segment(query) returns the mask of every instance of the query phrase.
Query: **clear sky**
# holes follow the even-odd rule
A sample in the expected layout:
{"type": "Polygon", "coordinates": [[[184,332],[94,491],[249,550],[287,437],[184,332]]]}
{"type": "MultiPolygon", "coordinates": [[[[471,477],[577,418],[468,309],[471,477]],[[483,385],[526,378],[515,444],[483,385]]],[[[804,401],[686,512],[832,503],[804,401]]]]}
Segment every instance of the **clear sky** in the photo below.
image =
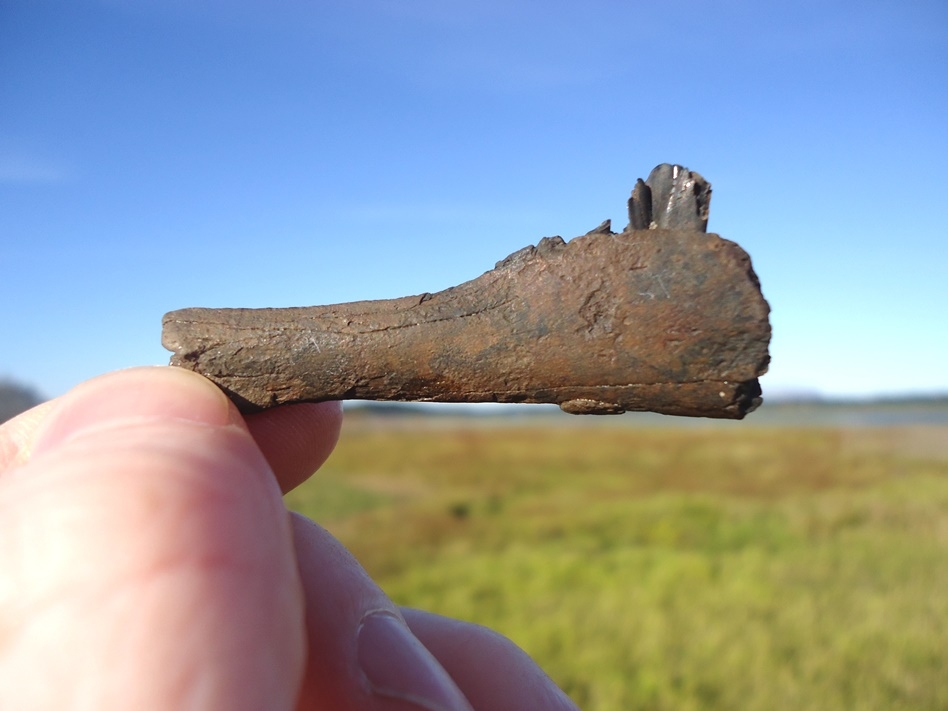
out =
{"type": "Polygon", "coordinates": [[[635,181],[660,162],[679,162],[703,174],[714,186],[709,228],[748,250],[773,310],[772,368],[762,382],[765,392],[808,391],[844,396],[948,392],[948,4],[943,0],[662,1],[247,0],[3,0],[0,14],[0,377],[16,378],[54,397],[85,378],[116,368],[168,361],[159,339],[162,313],[185,306],[279,306],[320,304],[430,292],[476,277],[504,256],[549,234],[571,239],[610,217],[617,230],[626,224],[625,202],[635,181]]]}

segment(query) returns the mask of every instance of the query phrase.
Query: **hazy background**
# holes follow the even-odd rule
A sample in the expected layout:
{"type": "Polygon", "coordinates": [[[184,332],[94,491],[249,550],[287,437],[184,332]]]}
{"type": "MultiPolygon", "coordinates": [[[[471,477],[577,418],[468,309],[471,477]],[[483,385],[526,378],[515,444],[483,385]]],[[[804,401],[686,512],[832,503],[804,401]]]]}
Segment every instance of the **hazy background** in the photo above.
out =
{"type": "Polygon", "coordinates": [[[610,217],[620,230],[631,185],[659,162],[678,162],[702,173],[715,187],[709,229],[740,243],[750,253],[773,311],[773,366],[762,383],[767,393],[814,392],[841,397],[948,392],[948,285],[945,171],[948,160],[948,3],[935,1],[680,2],[365,0],[307,2],[8,0],[0,4],[0,373],[54,396],[94,374],[129,365],[167,362],[159,341],[162,313],[185,306],[280,306],[319,304],[435,291],[477,276],[500,258],[549,234],[572,238],[610,217]]]}

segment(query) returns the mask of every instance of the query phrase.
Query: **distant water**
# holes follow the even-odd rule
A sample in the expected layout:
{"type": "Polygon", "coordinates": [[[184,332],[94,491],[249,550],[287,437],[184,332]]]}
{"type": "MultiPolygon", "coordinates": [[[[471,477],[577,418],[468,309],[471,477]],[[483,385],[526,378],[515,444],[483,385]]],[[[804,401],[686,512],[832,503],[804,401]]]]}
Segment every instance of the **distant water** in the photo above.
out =
{"type": "Polygon", "coordinates": [[[948,398],[862,402],[807,401],[801,402],[765,402],[761,407],[741,421],[666,416],[653,413],[628,413],[617,416],[582,416],[568,415],[551,405],[479,405],[364,403],[346,405],[350,414],[400,419],[406,416],[430,420],[442,420],[444,424],[461,420],[472,424],[478,421],[487,424],[502,421],[526,423],[538,421],[561,425],[670,427],[747,426],[879,427],[921,425],[948,425],[948,398]]]}
{"type": "Polygon", "coordinates": [[[712,425],[733,426],[850,427],[878,427],[924,425],[939,425],[948,426],[948,400],[929,400],[889,402],[781,402],[769,403],[765,400],[764,404],[741,421],[713,420],[698,418],[669,417],[648,413],[635,413],[621,416],[646,426],[707,426],[712,425]]]}
{"type": "Polygon", "coordinates": [[[854,403],[764,403],[759,410],[748,416],[747,421],[773,424],[858,427],[900,426],[915,425],[948,425],[948,399],[910,401],[854,403]]]}

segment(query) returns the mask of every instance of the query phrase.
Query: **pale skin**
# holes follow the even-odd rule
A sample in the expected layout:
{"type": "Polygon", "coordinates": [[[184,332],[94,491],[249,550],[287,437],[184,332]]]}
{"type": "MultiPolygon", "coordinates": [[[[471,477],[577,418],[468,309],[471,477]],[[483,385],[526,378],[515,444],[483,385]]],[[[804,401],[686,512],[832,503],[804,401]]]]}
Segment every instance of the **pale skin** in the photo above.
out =
{"type": "Polygon", "coordinates": [[[217,387],[198,375],[176,368],[139,368],[99,377],[0,426],[0,709],[140,709],[290,709],[332,711],[575,711],[576,707],[524,653],[507,639],[482,627],[394,605],[336,539],[319,526],[286,510],[280,494],[300,484],[327,459],[338,437],[343,416],[337,403],[293,405],[243,417],[217,387]]]}

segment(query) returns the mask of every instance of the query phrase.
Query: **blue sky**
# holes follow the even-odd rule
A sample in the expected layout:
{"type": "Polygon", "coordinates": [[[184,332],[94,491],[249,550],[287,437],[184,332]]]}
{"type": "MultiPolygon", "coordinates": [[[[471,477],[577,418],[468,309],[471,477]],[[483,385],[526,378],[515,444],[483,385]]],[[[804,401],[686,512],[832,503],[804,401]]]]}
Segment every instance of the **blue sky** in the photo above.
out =
{"type": "Polygon", "coordinates": [[[185,306],[280,306],[321,304],[435,291],[475,277],[506,255],[547,235],[577,236],[609,217],[618,229],[626,223],[625,202],[635,180],[660,162],[678,162],[702,173],[714,186],[709,230],[738,242],[750,253],[773,311],[772,368],[762,383],[766,392],[807,391],[846,396],[948,392],[948,189],[948,4],[941,0],[754,2],[743,0],[620,1],[282,0],[271,2],[156,0],[7,0],[0,9],[0,373],[54,396],[89,377],[115,368],[168,361],[159,339],[162,313],[185,306]]]}

